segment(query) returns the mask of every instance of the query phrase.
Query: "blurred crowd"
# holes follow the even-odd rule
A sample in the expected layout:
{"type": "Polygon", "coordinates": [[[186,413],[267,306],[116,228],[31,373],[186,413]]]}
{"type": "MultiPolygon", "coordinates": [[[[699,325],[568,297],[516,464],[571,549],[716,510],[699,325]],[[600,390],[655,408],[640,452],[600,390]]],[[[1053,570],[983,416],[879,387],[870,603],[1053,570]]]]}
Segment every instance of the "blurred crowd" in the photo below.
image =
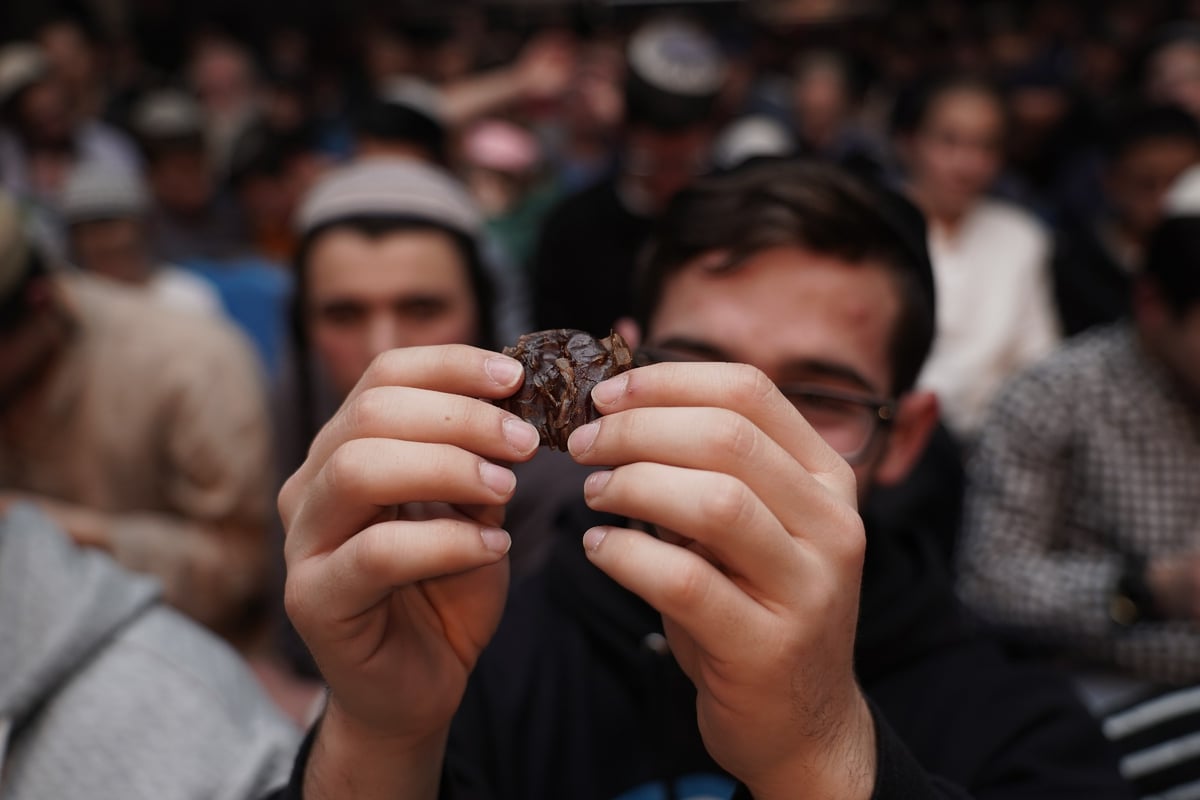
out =
{"type": "MultiPolygon", "coordinates": [[[[694,179],[776,159],[815,159],[902,194],[923,214],[936,291],[936,338],[916,385],[937,394],[942,421],[913,475],[867,500],[873,519],[915,518],[966,602],[1015,654],[1065,666],[1099,720],[1200,683],[1200,275],[1161,266],[1158,295],[1138,287],[1148,265],[1200,252],[1200,53],[1200,3],[1159,0],[1000,2],[927,0],[859,5],[810,17],[801,3],[596,4],[263,4],[255,8],[158,3],[19,3],[0,11],[0,508],[27,527],[48,525],[131,572],[155,577],[165,602],[231,643],[292,725],[310,722],[321,702],[317,672],[282,612],[282,538],[274,497],[376,356],[395,347],[466,342],[497,350],[527,331],[564,327],[636,339],[638,268],[664,209],[694,179]]],[[[588,471],[560,453],[525,463],[509,513],[514,573],[537,571],[565,500],[579,494],[588,471]]],[[[90,562],[55,580],[84,588],[62,627],[107,641],[153,590],[131,582],[105,594],[90,562]]],[[[1124,769],[1148,793],[1165,768],[1124,769]]],[[[1169,735],[1200,734],[1186,703],[1169,735]]],[[[271,745],[288,753],[288,724],[278,718],[271,745]]],[[[0,651],[4,641],[4,586],[0,585],[0,651]]],[[[1134,729],[1105,728],[1118,744],[1134,729]]]]}

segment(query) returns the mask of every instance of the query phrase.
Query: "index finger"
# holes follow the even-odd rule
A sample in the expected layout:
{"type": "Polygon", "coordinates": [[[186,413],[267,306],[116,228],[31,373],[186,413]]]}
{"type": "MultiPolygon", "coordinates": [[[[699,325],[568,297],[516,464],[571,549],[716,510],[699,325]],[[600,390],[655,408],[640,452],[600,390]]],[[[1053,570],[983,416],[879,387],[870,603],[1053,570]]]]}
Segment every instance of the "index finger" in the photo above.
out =
{"type": "Polygon", "coordinates": [[[846,502],[857,505],[857,490],[853,472],[845,460],[828,445],[762,371],[745,364],[719,363],[679,363],[665,362],[637,368],[595,385],[591,396],[597,409],[604,414],[641,407],[723,407],[744,416],[783,448],[812,475],[846,502]]]}

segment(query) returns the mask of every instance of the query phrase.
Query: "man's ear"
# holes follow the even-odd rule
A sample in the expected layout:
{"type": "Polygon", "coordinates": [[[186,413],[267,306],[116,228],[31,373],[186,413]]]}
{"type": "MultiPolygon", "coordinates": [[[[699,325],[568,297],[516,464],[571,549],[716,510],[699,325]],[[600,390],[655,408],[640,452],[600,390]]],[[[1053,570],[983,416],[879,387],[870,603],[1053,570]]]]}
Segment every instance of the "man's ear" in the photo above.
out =
{"type": "Polygon", "coordinates": [[[623,338],[631,350],[636,350],[640,344],[641,340],[641,332],[640,327],[636,321],[631,317],[622,317],[613,322],[613,330],[623,338]]]}
{"type": "Polygon", "coordinates": [[[891,486],[902,482],[909,474],[923,453],[939,419],[939,406],[937,397],[934,393],[926,391],[914,391],[906,394],[898,401],[895,417],[886,441],[886,449],[874,474],[874,482],[881,486],[891,486]]]}

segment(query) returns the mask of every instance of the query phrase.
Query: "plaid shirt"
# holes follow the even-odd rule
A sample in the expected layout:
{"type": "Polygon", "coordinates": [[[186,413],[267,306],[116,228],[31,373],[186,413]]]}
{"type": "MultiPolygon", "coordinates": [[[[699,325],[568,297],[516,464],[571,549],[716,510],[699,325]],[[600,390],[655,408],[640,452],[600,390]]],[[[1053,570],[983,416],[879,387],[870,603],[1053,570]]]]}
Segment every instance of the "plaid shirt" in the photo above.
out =
{"type": "Polygon", "coordinates": [[[994,402],[971,463],[966,523],[960,550],[959,588],[965,600],[987,620],[1053,646],[1081,661],[1111,665],[1146,679],[1179,682],[1200,679],[1200,625],[1183,621],[1140,623],[1128,629],[1117,628],[1108,616],[1109,601],[1129,556],[1147,557],[1200,551],[1200,409],[1186,400],[1160,365],[1145,354],[1131,325],[1125,324],[1083,335],[1012,381],[994,402]]]}

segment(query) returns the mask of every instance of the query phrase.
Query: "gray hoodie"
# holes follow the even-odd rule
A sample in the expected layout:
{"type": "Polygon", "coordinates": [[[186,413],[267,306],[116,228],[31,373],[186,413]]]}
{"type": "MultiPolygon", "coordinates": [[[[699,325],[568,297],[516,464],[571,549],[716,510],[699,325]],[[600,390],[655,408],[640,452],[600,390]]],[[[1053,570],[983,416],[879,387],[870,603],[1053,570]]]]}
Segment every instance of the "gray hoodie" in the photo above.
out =
{"type": "Polygon", "coordinates": [[[16,506],[0,522],[0,800],[44,800],[48,798],[241,800],[257,797],[286,780],[297,742],[297,732],[276,712],[239,656],[220,640],[159,602],[156,582],[127,572],[102,553],[77,547],[49,520],[28,506],[16,506]]]}

